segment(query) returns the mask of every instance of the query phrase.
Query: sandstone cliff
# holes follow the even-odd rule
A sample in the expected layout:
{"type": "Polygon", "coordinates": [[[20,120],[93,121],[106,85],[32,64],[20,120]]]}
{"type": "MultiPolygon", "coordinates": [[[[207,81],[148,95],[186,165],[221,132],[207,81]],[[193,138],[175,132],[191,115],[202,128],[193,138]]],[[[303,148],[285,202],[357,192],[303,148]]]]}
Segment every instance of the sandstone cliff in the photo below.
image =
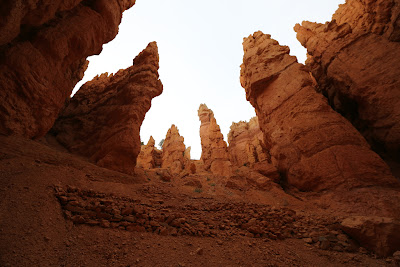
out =
{"type": "Polygon", "coordinates": [[[129,8],[134,4],[136,0],[101,0],[93,1],[71,0],[67,1],[53,0],[37,1],[6,0],[1,2],[0,45],[0,108],[0,134],[13,134],[33,138],[44,136],[52,126],[65,101],[70,95],[77,82],[82,79],[83,74],[87,67],[87,57],[101,52],[103,44],[109,42],[116,36],[123,11],[129,8]]]}
{"type": "Polygon", "coordinates": [[[162,151],[158,150],[155,146],[155,141],[153,137],[151,136],[148,141],[147,145],[143,145],[141,146],[141,150],[138,156],[137,161],[137,167],[140,167],[146,169],[150,169],[158,167],[161,167],[162,158],[162,151]]]}
{"type": "Polygon", "coordinates": [[[232,123],[228,137],[230,160],[233,166],[239,167],[244,165],[249,166],[253,166],[255,163],[269,160],[267,149],[263,143],[263,134],[259,127],[258,118],[254,116],[249,122],[245,122],[241,121],[238,123],[232,123]]]}
{"type": "Polygon", "coordinates": [[[331,109],[324,97],[315,91],[314,83],[307,70],[303,65],[298,63],[295,57],[289,55],[289,48],[280,44],[261,32],[257,32],[244,39],[244,57],[241,69],[241,84],[246,90],[246,97],[255,108],[264,137],[274,163],[281,173],[285,174],[288,183],[302,190],[319,191],[329,189],[347,189],[377,185],[386,186],[397,186],[398,182],[392,176],[388,167],[378,155],[371,151],[367,142],[348,121],[331,109]]]}
{"type": "Polygon", "coordinates": [[[202,151],[201,160],[203,161],[205,170],[210,170],[213,174],[225,176],[229,176],[231,173],[231,163],[229,160],[229,155],[226,142],[224,141],[223,136],[217,123],[212,110],[208,108],[205,104],[201,104],[198,111],[199,120],[201,121],[200,132],[202,151]]]}
{"type": "Polygon", "coordinates": [[[399,1],[375,0],[362,1],[358,0],[348,0],[333,14],[332,21],[325,24],[306,22],[295,26],[297,37],[303,46],[307,48],[309,58],[306,62],[319,85],[319,90],[328,97],[333,108],[345,116],[363,135],[371,145],[373,149],[382,155],[390,154],[400,163],[400,60],[400,6],[399,1]]]}
{"type": "Polygon", "coordinates": [[[186,160],[184,155],[186,148],[184,143],[184,139],[179,133],[178,128],[173,124],[168,131],[163,145],[162,166],[164,168],[168,168],[172,174],[179,174],[185,167],[185,162],[186,160]]]}
{"type": "Polygon", "coordinates": [[[61,113],[52,130],[58,141],[74,153],[89,157],[101,166],[126,173],[133,173],[137,157],[140,151],[140,128],[146,113],[151,108],[151,100],[162,93],[163,87],[158,77],[159,57],[156,43],[152,41],[133,61],[133,66],[119,71],[114,75],[103,74],[84,84],[61,113]]]}

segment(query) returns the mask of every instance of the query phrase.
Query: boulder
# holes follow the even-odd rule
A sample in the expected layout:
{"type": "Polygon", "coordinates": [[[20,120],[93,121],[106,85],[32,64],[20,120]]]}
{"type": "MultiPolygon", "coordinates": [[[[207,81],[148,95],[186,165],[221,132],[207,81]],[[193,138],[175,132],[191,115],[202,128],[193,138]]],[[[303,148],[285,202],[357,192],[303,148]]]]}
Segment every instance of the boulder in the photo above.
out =
{"type": "Polygon", "coordinates": [[[387,257],[392,255],[395,251],[400,250],[400,221],[390,218],[384,217],[362,216],[354,216],[344,219],[341,223],[341,228],[349,235],[360,243],[364,247],[374,252],[381,257],[387,257]]]}

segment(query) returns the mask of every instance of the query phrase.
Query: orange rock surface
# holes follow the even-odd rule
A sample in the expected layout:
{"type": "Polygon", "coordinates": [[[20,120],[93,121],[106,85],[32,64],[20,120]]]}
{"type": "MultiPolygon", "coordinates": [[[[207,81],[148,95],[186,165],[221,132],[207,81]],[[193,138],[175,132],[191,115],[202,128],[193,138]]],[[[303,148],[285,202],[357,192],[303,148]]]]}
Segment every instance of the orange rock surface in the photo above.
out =
{"type": "Polygon", "coordinates": [[[228,137],[230,160],[233,165],[239,167],[244,165],[248,166],[252,166],[258,162],[269,161],[269,156],[267,150],[263,142],[263,134],[259,127],[258,118],[254,116],[249,122],[245,122],[241,121],[238,123],[232,123],[228,137]]]}
{"type": "Polygon", "coordinates": [[[161,167],[162,158],[162,151],[158,150],[155,146],[155,141],[153,137],[151,136],[148,141],[147,145],[142,145],[141,148],[140,154],[138,155],[137,162],[137,167],[140,167],[146,169],[150,169],[158,167],[161,167]]]}
{"type": "Polygon", "coordinates": [[[83,74],[87,67],[87,57],[101,52],[103,44],[112,40],[117,34],[123,11],[131,7],[136,2],[132,0],[109,0],[90,1],[74,0],[62,1],[58,0],[28,1],[5,0],[1,2],[0,45],[0,106],[0,134],[24,136],[30,138],[37,138],[45,135],[52,126],[64,104],[78,81],[82,79],[83,74]]]}
{"type": "Polygon", "coordinates": [[[392,175],[388,167],[382,159],[370,149],[368,143],[347,120],[331,109],[326,99],[315,91],[314,83],[304,65],[298,63],[295,57],[289,55],[289,48],[280,44],[261,32],[257,32],[244,39],[243,43],[244,51],[243,63],[241,67],[241,84],[245,88],[247,100],[255,107],[259,122],[271,154],[273,163],[277,166],[280,172],[285,174],[288,183],[302,190],[320,191],[330,189],[366,187],[376,185],[387,186],[387,187],[400,185],[392,175]]]}
{"type": "Polygon", "coordinates": [[[126,173],[133,173],[137,157],[140,151],[140,127],[147,111],[151,108],[151,100],[162,93],[163,87],[158,77],[159,57],[156,43],[152,41],[133,61],[133,66],[119,71],[114,75],[103,74],[84,84],[61,113],[52,130],[58,141],[71,151],[90,158],[95,161],[97,165],[126,173]]]}
{"type": "Polygon", "coordinates": [[[198,111],[199,120],[201,121],[200,132],[202,151],[201,160],[203,161],[205,170],[210,170],[214,175],[229,176],[231,173],[231,163],[229,159],[229,155],[227,145],[223,138],[220,128],[215,119],[213,111],[206,106],[205,104],[201,104],[198,111]]]}
{"type": "Polygon", "coordinates": [[[164,142],[162,152],[163,150],[162,159],[162,167],[170,169],[172,174],[178,174],[185,168],[185,164],[186,160],[184,155],[186,148],[184,142],[184,137],[180,136],[178,128],[173,124],[168,131],[164,142]]]}
{"type": "Polygon", "coordinates": [[[339,8],[333,16],[332,21],[322,24],[304,21],[301,25],[297,24],[295,28],[298,39],[308,52],[309,58],[306,62],[319,85],[318,89],[329,98],[329,102],[333,108],[345,116],[363,135],[376,151],[382,155],[389,154],[400,163],[400,61],[400,31],[399,22],[400,6],[398,1],[374,0],[361,1],[357,0],[349,0],[339,8]]]}

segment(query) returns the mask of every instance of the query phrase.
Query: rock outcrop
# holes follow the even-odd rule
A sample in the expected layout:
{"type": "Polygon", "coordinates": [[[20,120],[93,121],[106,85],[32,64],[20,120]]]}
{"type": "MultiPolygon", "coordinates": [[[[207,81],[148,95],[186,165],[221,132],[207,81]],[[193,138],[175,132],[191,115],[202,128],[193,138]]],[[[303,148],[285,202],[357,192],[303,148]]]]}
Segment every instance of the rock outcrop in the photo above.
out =
{"type": "Polygon", "coordinates": [[[52,126],[64,104],[77,82],[81,80],[88,64],[87,57],[101,52],[103,44],[112,40],[117,34],[123,11],[129,8],[134,4],[136,0],[102,0],[94,1],[72,0],[67,1],[53,0],[34,1],[6,0],[1,2],[0,48],[0,134],[24,136],[30,138],[38,138],[44,136],[52,126]]]}
{"type": "Polygon", "coordinates": [[[376,252],[378,256],[385,257],[391,256],[396,251],[400,249],[400,221],[390,218],[385,217],[361,216],[353,216],[345,219],[341,224],[342,229],[351,236],[355,238],[367,248],[376,252]]]}
{"type": "Polygon", "coordinates": [[[168,131],[164,142],[162,152],[163,150],[162,161],[162,168],[169,168],[172,174],[178,174],[184,170],[185,166],[186,159],[184,155],[186,148],[184,143],[184,139],[179,133],[178,128],[173,124],[168,131]]]}
{"type": "Polygon", "coordinates": [[[280,44],[261,32],[257,32],[244,39],[244,57],[241,69],[241,84],[245,88],[247,100],[255,107],[266,145],[270,150],[272,161],[285,176],[289,184],[305,191],[339,190],[378,185],[383,187],[398,186],[398,182],[392,176],[388,167],[382,159],[370,149],[368,144],[358,131],[345,119],[332,109],[323,95],[316,92],[313,80],[305,66],[298,63],[295,57],[289,55],[289,48],[280,44]]]}
{"type": "Polygon", "coordinates": [[[400,64],[399,60],[400,56],[400,5],[398,1],[374,0],[348,0],[333,14],[332,21],[324,24],[305,22],[296,25],[297,38],[308,51],[309,57],[306,63],[319,85],[319,90],[328,97],[331,105],[351,122],[363,135],[371,145],[373,149],[382,155],[388,154],[400,163],[400,64]]]}
{"type": "Polygon", "coordinates": [[[226,176],[226,177],[231,175],[231,163],[229,159],[229,155],[227,145],[223,138],[219,125],[217,123],[212,110],[208,108],[205,104],[201,104],[198,111],[199,120],[201,121],[200,132],[201,143],[202,149],[201,159],[204,163],[204,167],[206,171],[210,170],[213,174],[217,175],[226,176]]]}
{"type": "Polygon", "coordinates": [[[140,128],[146,113],[151,108],[151,100],[162,93],[163,87],[158,77],[159,57],[156,43],[152,41],[133,61],[133,66],[119,71],[114,75],[103,74],[82,86],[62,111],[52,130],[58,141],[72,152],[91,158],[97,165],[129,174],[133,172],[140,149],[140,128]]]}
{"type": "Polygon", "coordinates": [[[144,169],[150,169],[158,167],[161,167],[162,159],[162,151],[158,150],[155,146],[155,141],[153,137],[151,136],[148,141],[147,145],[142,145],[141,148],[140,154],[138,155],[137,162],[137,167],[140,167],[144,169]]]}
{"type": "Polygon", "coordinates": [[[267,149],[263,143],[263,134],[259,127],[258,118],[254,116],[249,122],[245,122],[241,121],[238,123],[232,123],[228,137],[230,160],[233,166],[247,166],[252,167],[255,163],[259,162],[268,161],[269,157],[267,149]]]}

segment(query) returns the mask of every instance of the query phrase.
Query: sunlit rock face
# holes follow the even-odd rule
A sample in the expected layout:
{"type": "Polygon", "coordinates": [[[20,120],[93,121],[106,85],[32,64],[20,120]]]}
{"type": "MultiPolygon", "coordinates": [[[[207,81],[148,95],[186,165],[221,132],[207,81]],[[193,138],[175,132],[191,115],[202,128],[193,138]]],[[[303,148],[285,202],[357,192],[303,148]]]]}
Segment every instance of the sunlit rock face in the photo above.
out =
{"type": "Polygon", "coordinates": [[[152,41],[133,61],[133,66],[119,71],[114,75],[103,74],[82,86],[62,111],[52,130],[58,141],[72,152],[88,157],[95,161],[97,165],[129,174],[133,173],[137,157],[140,151],[140,128],[146,113],[151,108],[151,100],[162,93],[163,87],[158,75],[159,57],[156,43],[152,41]]]}
{"type": "Polygon", "coordinates": [[[266,145],[270,150],[273,162],[284,176],[289,184],[306,191],[319,191],[327,189],[348,189],[375,185],[388,186],[397,186],[398,182],[392,176],[388,167],[382,159],[370,149],[368,144],[358,131],[345,119],[339,114],[332,110],[324,96],[316,92],[315,83],[305,66],[298,63],[295,57],[289,55],[289,48],[280,44],[261,32],[257,32],[244,39],[243,43],[244,51],[243,63],[241,67],[241,84],[245,88],[247,100],[255,107],[266,145]]]}
{"type": "Polygon", "coordinates": [[[161,167],[162,158],[162,151],[158,150],[155,146],[155,141],[153,137],[151,136],[148,141],[147,145],[141,145],[141,150],[139,156],[138,154],[137,163],[137,167],[140,167],[144,169],[150,169],[158,167],[161,167]]]}
{"type": "Polygon", "coordinates": [[[254,116],[249,122],[245,122],[241,121],[237,123],[232,123],[228,137],[230,160],[233,166],[247,166],[251,167],[258,162],[269,161],[269,156],[266,148],[263,142],[263,134],[259,127],[258,118],[254,116]]]}
{"type": "Polygon", "coordinates": [[[210,170],[214,175],[229,176],[231,173],[231,163],[229,159],[229,155],[227,145],[223,138],[220,128],[215,119],[213,111],[206,106],[205,104],[201,104],[198,111],[199,120],[201,121],[200,130],[200,134],[202,150],[201,160],[203,161],[205,170],[210,170]]]}
{"type": "Polygon", "coordinates": [[[297,37],[303,46],[307,48],[309,56],[306,63],[319,85],[318,90],[328,97],[330,105],[348,119],[363,135],[375,151],[384,156],[388,154],[400,163],[400,59],[400,6],[399,1],[385,0],[371,1],[349,0],[339,8],[333,16],[332,21],[324,24],[304,22],[295,26],[297,37]]]}
{"type": "Polygon", "coordinates": [[[162,161],[162,168],[168,168],[172,174],[178,174],[184,170],[185,166],[186,159],[184,155],[186,150],[184,142],[184,138],[179,134],[178,128],[173,124],[168,131],[164,142],[162,152],[163,150],[162,161]]]}
{"type": "Polygon", "coordinates": [[[66,1],[56,0],[35,0],[31,1],[13,0],[5,0],[1,2],[0,47],[0,134],[24,136],[30,138],[37,138],[45,135],[52,126],[65,101],[70,95],[77,82],[81,80],[88,64],[87,57],[101,52],[103,44],[112,40],[117,34],[123,11],[134,5],[135,0],[99,0],[93,1],[71,0],[66,1]]]}

